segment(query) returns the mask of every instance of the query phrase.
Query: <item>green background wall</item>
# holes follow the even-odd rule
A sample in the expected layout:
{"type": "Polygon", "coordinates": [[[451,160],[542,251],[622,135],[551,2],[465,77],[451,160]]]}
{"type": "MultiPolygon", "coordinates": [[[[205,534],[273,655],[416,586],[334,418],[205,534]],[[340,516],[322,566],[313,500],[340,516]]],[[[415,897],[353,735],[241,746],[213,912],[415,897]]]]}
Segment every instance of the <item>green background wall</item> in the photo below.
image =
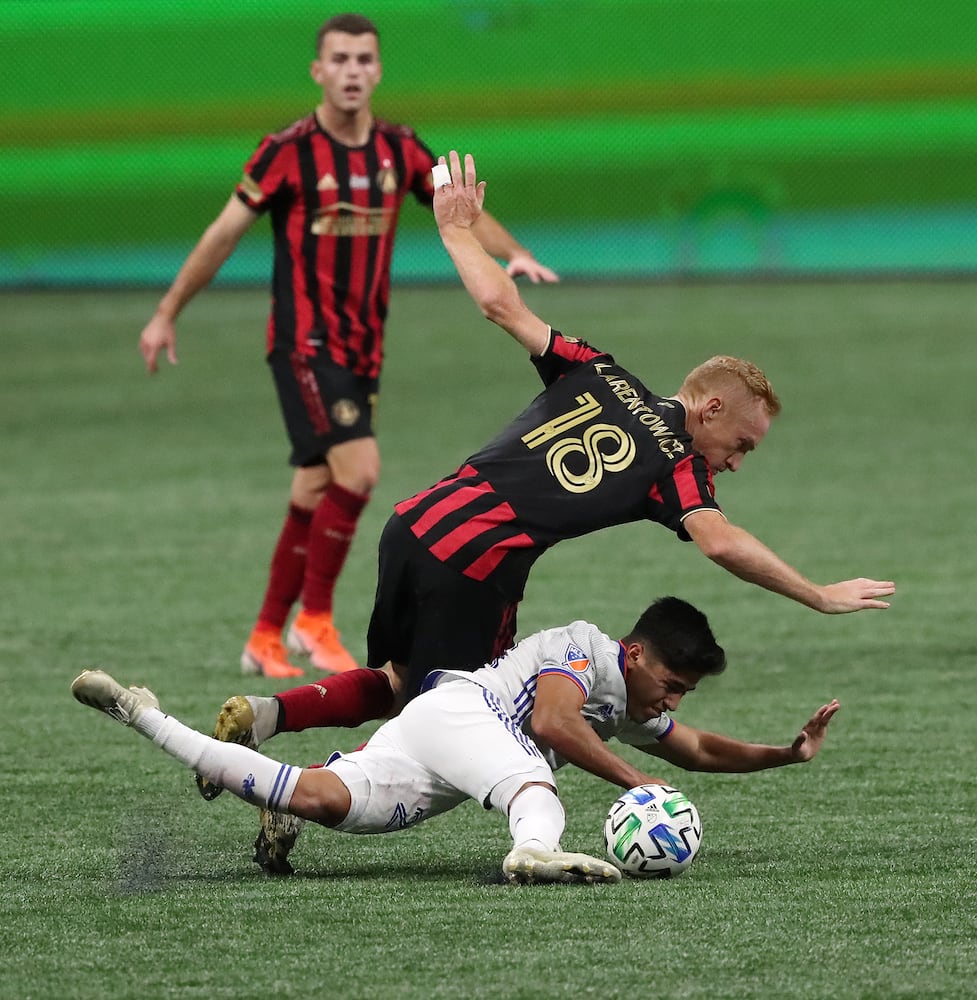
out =
{"type": "MultiPolygon", "coordinates": [[[[437,154],[453,147],[476,153],[493,212],[566,276],[923,270],[966,271],[977,267],[977,3],[960,0],[642,0],[378,0],[363,9],[381,28],[385,77],[374,99],[378,115],[412,124],[437,154]]],[[[319,96],[307,73],[316,29],[337,7],[297,0],[260,0],[8,0],[0,5],[0,176],[3,186],[0,238],[0,284],[166,283],[204,227],[221,208],[259,138],[308,112],[319,96]]],[[[450,273],[428,213],[405,210],[394,275],[402,279],[446,277],[450,273]]],[[[265,281],[268,273],[268,231],[261,222],[224,269],[224,281],[265,281]]]]}

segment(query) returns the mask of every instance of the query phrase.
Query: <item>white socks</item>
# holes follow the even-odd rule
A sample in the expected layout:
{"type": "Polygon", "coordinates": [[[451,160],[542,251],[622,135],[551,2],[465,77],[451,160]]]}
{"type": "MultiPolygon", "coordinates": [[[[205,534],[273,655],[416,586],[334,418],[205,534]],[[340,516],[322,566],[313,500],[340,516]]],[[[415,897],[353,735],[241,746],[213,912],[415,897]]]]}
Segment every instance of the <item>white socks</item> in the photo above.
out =
{"type": "Polygon", "coordinates": [[[146,708],[132,727],[154,742],[157,746],[206,779],[225,788],[238,797],[252,804],[278,811],[286,811],[301,773],[302,768],[280,763],[239,744],[221,742],[188,727],[157,709],[146,708]]]}
{"type": "Polygon", "coordinates": [[[565,811],[559,798],[551,789],[542,785],[532,785],[514,797],[509,808],[509,826],[515,848],[526,846],[551,851],[560,850],[559,841],[565,826],[565,811]]]}

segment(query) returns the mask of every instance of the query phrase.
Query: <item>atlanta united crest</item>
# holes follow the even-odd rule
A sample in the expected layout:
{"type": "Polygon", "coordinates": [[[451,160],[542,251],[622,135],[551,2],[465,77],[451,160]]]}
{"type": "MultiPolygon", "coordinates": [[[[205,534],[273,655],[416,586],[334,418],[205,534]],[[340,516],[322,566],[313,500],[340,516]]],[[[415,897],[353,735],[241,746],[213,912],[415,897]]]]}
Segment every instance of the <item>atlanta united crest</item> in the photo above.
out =
{"type": "Polygon", "coordinates": [[[359,418],[360,412],[359,406],[351,400],[347,399],[342,399],[334,403],[331,409],[331,414],[335,423],[343,427],[349,427],[354,425],[359,418]]]}

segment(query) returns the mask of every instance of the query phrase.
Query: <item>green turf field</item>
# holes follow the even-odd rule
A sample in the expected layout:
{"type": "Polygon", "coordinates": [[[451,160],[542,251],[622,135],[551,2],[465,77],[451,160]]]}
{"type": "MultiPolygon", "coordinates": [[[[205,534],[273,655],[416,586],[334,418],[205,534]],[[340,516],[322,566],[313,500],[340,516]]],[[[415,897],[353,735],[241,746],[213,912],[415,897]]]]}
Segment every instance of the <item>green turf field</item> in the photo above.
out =
{"type": "MultiPolygon", "coordinates": [[[[360,839],[308,828],[295,851],[296,878],[270,881],[249,861],[257,815],[229,795],[204,804],[184,770],[133,733],[73,702],[67,686],[81,668],[95,664],[157,691],[166,710],[205,730],[228,694],[275,691],[274,681],[241,679],[236,661],[258,605],[287,493],[282,432],[262,359],[263,291],[208,291],[184,315],[179,367],[145,378],[135,339],[156,301],[156,292],[0,295],[2,313],[0,694],[2,698],[3,846],[0,852],[0,995],[13,998],[582,998],[972,998],[977,970],[974,555],[977,288],[972,283],[563,286],[525,290],[530,304],[555,325],[609,349],[660,391],[673,391],[688,367],[714,352],[743,354],[763,365],[784,400],[784,413],[741,473],[717,481],[726,513],[819,582],[865,574],[899,582],[891,610],[829,619],[730,578],[657,526],[631,526],[567,543],[537,564],[520,617],[520,633],[585,616],[622,635],[651,597],[673,592],[702,606],[728,652],[731,667],[682,703],[683,721],[757,740],[787,742],[815,707],[835,695],[843,702],[823,752],[811,765],[747,776],[696,775],[656,768],[694,799],[704,819],[704,846],[691,872],[672,882],[627,882],[617,887],[502,887],[496,876],[509,839],[504,821],[471,805],[402,834],[360,839]]],[[[392,503],[453,468],[537,390],[534,374],[519,352],[453,287],[395,289],[379,429],[385,476],[362,522],[338,596],[337,616],[353,654],[360,655],[373,594],[375,541],[392,503]]],[[[559,775],[569,818],[564,846],[598,853],[602,817],[617,791],[571,768],[559,775]]],[[[268,750],[298,764],[361,741],[367,730],[282,736],[268,750]]]]}

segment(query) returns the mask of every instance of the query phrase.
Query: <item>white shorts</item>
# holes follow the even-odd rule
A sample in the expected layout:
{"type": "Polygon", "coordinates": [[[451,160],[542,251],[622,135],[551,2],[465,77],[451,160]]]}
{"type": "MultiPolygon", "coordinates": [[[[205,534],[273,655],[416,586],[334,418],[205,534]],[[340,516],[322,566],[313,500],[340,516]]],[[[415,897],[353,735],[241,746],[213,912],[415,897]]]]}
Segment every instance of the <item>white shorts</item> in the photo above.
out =
{"type": "Polygon", "coordinates": [[[335,828],[346,833],[381,833],[404,828],[451,809],[469,797],[490,808],[488,798],[497,784],[513,777],[556,785],[553,772],[533,741],[514,724],[492,693],[465,679],[450,680],[412,700],[399,716],[383,725],[363,749],[338,757],[326,765],[340,777],[350,790],[352,802],[348,816],[335,828]]]}

